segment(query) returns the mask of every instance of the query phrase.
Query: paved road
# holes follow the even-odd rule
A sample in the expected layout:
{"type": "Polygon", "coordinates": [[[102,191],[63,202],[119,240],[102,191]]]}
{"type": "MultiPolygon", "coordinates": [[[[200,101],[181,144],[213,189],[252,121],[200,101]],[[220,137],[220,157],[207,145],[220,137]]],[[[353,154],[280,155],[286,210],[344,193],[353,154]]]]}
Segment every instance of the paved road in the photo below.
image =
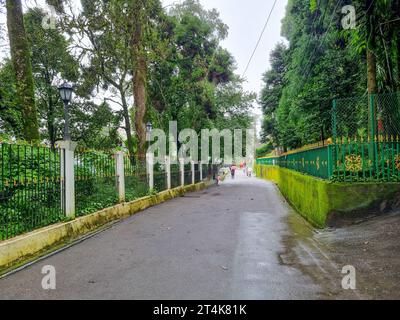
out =
{"type": "Polygon", "coordinates": [[[341,279],[339,268],[325,253],[323,246],[314,240],[314,230],[292,211],[273,184],[256,178],[247,178],[241,172],[235,180],[227,179],[221,186],[190,194],[146,210],[120,222],[91,238],[31,266],[0,281],[0,298],[7,299],[153,299],[294,299],[359,297],[357,293],[345,293],[339,287],[341,279]],[[41,270],[44,265],[53,265],[56,269],[57,290],[44,291],[41,286],[42,277],[41,270]]]}

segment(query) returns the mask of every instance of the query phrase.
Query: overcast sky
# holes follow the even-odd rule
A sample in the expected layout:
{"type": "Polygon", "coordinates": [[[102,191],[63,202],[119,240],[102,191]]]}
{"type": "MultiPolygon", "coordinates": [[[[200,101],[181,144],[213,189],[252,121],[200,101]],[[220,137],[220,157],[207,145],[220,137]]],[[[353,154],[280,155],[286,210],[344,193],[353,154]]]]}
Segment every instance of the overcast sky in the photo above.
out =
{"type": "MultiPolygon", "coordinates": [[[[241,75],[245,68],[262,30],[273,4],[274,0],[200,0],[201,4],[208,9],[216,8],[220,13],[222,19],[229,27],[229,33],[228,38],[221,44],[232,53],[236,60],[238,67],[237,72],[241,75]]],[[[285,40],[280,35],[281,25],[281,21],[284,16],[287,0],[278,0],[275,8],[263,37],[246,75],[247,81],[244,86],[246,90],[252,91],[259,94],[262,86],[261,76],[269,67],[269,54],[277,42],[285,40]]],[[[182,0],[162,0],[163,5],[166,6],[182,0]]],[[[0,15],[0,22],[5,22],[4,15],[0,15]]],[[[38,3],[43,1],[39,0],[38,3]]]]}

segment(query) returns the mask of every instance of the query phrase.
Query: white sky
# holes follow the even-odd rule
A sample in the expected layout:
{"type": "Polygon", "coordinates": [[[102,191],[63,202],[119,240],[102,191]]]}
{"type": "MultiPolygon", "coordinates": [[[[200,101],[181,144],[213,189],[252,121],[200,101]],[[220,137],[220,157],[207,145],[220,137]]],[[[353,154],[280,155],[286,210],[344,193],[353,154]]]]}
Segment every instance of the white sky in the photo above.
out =
{"type": "MultiPolygon", "coordinates": [[[[273,0],[200,0],[201,4],[207,9],[215,8],[219,11],[222,21],[229,26],[229,34],[226,40],[221,45],[229,50],[235,58],[238,68],[237,73],[242,74],[245,68],[262,30],[273,4],[273,0]]],[[[259,95],[262,85],[262,75],[269,67],[269,55],[271,51],[278,42],[284,40],[280,35],[281,25],[281,21],[284,16],[287,0],[278,0],[275,8],[257,51],[254,56],[251,64],[246,74],[247,81],[244,85],[246,90],[255,92],[259,95]]],[[[167,6],[182,0],[161,0],[164,6],[167,6]]],[[[0,60],[4,53],[4,46],[3,42],[0,47],[0,60]]],[[[3,13],[0,17],[0,23],[5,23],[5,18],[3,13]]],[[[255,105],[255,113],[261,114],[260,109],[255,105]]],[[[43,2],[39,0],[38,3],[43,2]]]]}

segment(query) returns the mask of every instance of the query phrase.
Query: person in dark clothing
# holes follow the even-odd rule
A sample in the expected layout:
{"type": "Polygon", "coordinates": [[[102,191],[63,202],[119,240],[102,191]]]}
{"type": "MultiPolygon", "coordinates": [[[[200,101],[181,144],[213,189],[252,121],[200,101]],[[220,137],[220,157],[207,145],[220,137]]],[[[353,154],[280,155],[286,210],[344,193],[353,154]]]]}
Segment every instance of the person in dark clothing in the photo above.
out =
{"type": "Polygon", "coordinates": [[[234,164],[230,167],[231,175],[232,179],[236,178],[235,177],[235,173],[237,169],[236,165],[234,164]]]}

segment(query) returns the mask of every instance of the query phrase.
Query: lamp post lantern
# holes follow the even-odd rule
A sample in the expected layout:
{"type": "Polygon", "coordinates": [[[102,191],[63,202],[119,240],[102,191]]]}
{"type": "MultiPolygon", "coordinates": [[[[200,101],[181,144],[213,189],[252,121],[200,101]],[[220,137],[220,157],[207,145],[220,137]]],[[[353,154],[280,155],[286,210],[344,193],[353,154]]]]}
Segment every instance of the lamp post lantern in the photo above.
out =
{"type": "Polygon", "coordinates": [[[151,121],[150,123],[149,121],[146,125],[146,129],[147,133],[151,133],[151,132],[153,128],[151,121]]]}
{"type": "Polygon", "coordinates": [[[63,140],[67,141],[71,139],[69,131],[69,104],[72,98],[73,89],[72,85],[71,85],[67,83],[63,83],[58,89],[60,94],[60,96],[64,104],[64,117],[65,121],[64,126],[63,140]]]}
{"type": "Polygon", "coordinates": [[[148,122],[146,125],[146,139],[148,142],[147,144],[149,149],[150,146],[151,134],[153,127],[151,122],[148,122]]]}

